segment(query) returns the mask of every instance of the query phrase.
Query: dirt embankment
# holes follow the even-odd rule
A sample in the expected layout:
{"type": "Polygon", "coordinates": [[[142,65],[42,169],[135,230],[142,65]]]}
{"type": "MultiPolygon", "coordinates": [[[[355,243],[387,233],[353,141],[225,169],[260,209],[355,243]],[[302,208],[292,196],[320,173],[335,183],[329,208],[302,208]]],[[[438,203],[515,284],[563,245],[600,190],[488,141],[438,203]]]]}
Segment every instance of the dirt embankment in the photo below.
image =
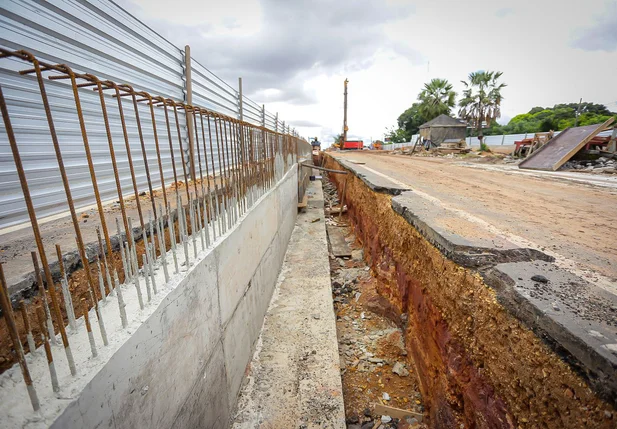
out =
{"type": "MultiPolygon", "coordinates": [[[[388,301],[396,311],[408,314],[405,329],[405,348],[412,358],[432,427],[449,428],[463,424],[467,427],[488,428],[541,427],[546,428],[615,427],[615,409],[597,398],[584,381],[576,374],[532,332],[525,327],[497,302],[494,291],[485,285],[478,274],[465,270],[446,258],[391,208],[391,199],[388,195],[374,193],[357,177],[350,175],[347,182],[346,201],[357,238],[362,242],[367,260],[378,279],[378,293],[388,301]]],[[[326,168],[343,169],[336,161],[327,157],[326,168]]],[[[335,182],[341,178],[332,175],[335,182]]]]}

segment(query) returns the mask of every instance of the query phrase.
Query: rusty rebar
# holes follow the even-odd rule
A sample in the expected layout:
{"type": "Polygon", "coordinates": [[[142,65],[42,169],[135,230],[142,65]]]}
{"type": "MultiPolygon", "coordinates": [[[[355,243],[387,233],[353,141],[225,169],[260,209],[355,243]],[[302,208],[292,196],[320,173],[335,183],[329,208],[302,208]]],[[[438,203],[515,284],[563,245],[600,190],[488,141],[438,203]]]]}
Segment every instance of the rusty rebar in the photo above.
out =
{"type": "Polygon", "coordinates": [[[77,114],[81,133],[87,160],[92,184],[96,201],[102,228],[105,239],[108,244],[110,254],[111,252],[111,244],[108,231],[101,198],[100,194],[94,165],[91,152],[84,118],[78,89],[76,79],[82,75],[76,75],[68,65],[60,65],[59,67],[67,76],[49,76],[49,79],[63,79],[67,77],[70,79],[77,114]]]}
{"type": "MultiPolygon", "coordinates": [[[[155,213],[155,219],[156,217],[156,207],[150,174],[148,159],[141,124],[138,105],[135,92],[132,86],[127,84],[118,85],[119,89],[126,92],[119,96],[125,96],[130,95],[133,102],[133,107],[134,107],[136,123],[138,132],[143,159],[150,197],[152,208],[155,213]]],[[[144,237],[144,243],[145,241],[145,235],[144,237]]]]}
{"type": "Polygon", "coordinates": [[[180,128],[179,118],[177,109],[178,105],[174,100],[170,99],[165,99],[166,103],[168,103],[172,105],[174,112],[178,138],[180,150],[181,159],[185,181],[186,192],[187,194],[187,199],[189,196],[189,182],[186,168],[186,164],[184,155],[184,151],[182,142],[182,138],[180,128]]]}
{"type": "Polygon", "coordinates": [[[161,156],[160,147],[158,139],[158,134],[156,126],[156,116],[154,110],[154,105],[152,96],[146,92],[137,92],[137,94],[145,97],[144,101],[148,100],[148,104],[150,109],[154,140],[155,142],[155,147],[157,154],[157,158],[158,164],[161,183],[161,187],[163,192],[164,205],[167,206],[167,199],[165,182],[161,156]]]}
{"type": "Polygon", "coordinates": [[[38,320],[44,347],[45,352],[47,359],[50,375],[53,392],[59,392],[59,387],[58,380],[51,348],[48,335],[45,329],[45,318],[43,310],[41,307],[36,307],[36,315],[38,320]]]}
{"type": "Polygon", "coordinates": [[[32,332],[28,314],[26,306],[22,299],[19,304],[19,308],[24,324],[24,328],[26,332],[27,343],[29,348],[30,353],[36,353],[36,347],[34,339],[32,332]]]}
{"type": "MultiPolygon", "coordinates": [[[[113,82],[109,81],[106,81],[106,88],[102,89],[114,89],[117,101],[119,114],[123,135],[131,179],[140,222],[140,226],[144,229],[144,220],[139,197],[139,193],[135,174],[129,138],[127,129],[119,86],[113,82]]],[[[125,225],[125,229],[128,235],[128,221],[125,225]]]]}
{"type": "Polygon", "coordinates": [[[20,181],[32,228],[43,266],[54,309],[54,314],[58,324],[71,372],[74,376],[76,372],[68,339],[56,294],[55,287],[49,267],[36,215],[29,190],[19,151],[10,119],[6,102],[0,85],[0,106],[6,131],[13,155],[14,160],[20,181]]]}
{"type": "Polygon", "coordinates": [[[39,411],[40,405],[36,391],[33,385],[32,380],[26,361],[22,345],[19,339],[19,333],[16,325],[10,300],[10,296],[3,269],[3,264],[0,262],[0,305],[4,316],[17,358],[30,399],[34,411],[39,411]]]}

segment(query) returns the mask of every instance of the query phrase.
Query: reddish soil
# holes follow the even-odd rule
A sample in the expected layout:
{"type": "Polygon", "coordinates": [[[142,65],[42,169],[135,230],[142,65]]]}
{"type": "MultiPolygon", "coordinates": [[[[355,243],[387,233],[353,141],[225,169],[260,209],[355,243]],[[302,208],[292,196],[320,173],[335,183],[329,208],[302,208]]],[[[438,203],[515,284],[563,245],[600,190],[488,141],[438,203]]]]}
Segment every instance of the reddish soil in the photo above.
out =
{"type": "MultiPolygon", "coordinates": [[[[615,410],[596,396],[582,379],[532,332],[524,326],[497,302],[494,291],[485,285],[479,275],[461,268],[446,258],[391,208],[391,197],[374,193],[358,178],[351,176],[347,182],[348,214],[357,237],[362,244],[369,264],[377,279],[376,288],[378,293],[399,312],[407,314],[408,320],[404,336],[406,349],[413,360],[422,396],[432,427],[443,427],[508,428],[577,428],[584,427],[615,428],[615,410]]],[[[329,157],[325,167],[339,169],[340,165],[329,157]]]]}

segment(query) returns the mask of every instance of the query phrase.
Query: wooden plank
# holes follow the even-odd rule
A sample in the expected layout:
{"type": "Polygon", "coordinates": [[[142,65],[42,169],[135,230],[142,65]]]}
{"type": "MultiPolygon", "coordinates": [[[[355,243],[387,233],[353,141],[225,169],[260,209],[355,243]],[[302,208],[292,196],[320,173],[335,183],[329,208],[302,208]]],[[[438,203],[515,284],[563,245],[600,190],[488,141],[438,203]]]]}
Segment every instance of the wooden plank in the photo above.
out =
{"type": "Polygon", "coordinates": [[[408,417],[418,417],[422,418],[423,414],[397,408],[381,404],[382,403],[375,403],[374,410],[376,415],[386,415],[391,417],[400,419],[404,419],[408,417]]]}
{"type": "Polygon", "coordinates": [[[532,154],[519,165],[519,168],[526,169],[555,171],[572,157],[596,135],[608,127],[613,122],[614,118],[610,118],[605,123],[573,128],[568,128],[556,136],[547,143],[532,154]]]}
{"type": "Polygon", "coordinates": [[[366,163],[363,161],[361,161],[353,159],[348,159],[348,161],[353,163],[356,164],[360,165],[364,165],[366,163]]]}
{"type": "Polygon", "coordinates": [[[304,195],[302,202],[297,204],[298,209],[305,208],[307,207],[308,203],[308,195],[304,195]]]}
{"type": "Polygon", "coordinates": [[[328,225],[327,228],[328,236],[332,253],[336,257],[351,257],[351,250],[349,244],[345,241],[345,237],[341,228],[333,226],[328,225]]]}

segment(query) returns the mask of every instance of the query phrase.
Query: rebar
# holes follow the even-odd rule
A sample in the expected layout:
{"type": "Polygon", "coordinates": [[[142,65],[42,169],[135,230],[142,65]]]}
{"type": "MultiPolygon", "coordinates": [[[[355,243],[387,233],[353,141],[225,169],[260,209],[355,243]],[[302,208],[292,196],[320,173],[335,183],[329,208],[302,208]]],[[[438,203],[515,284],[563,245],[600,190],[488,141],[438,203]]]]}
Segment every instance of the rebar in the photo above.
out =
{"type": "Polygon", "coordinates": [[[28,186],[19,151],[10,119],[8,110],[1,86],[0,87],[0,106],[7,135],[20,181],[24,198],[29,216],[33,232],[45,274],[54,309],[54,313],[61,335],[67,358],[72,374],[75,375],[76,371],[74,364],[70,347],[59,305],[50,269],[48,264],[38,223],[28,186]]]}
{"type": "Polygon", "coordinates": [[[45,317],[43,309],[40,307],[36,307],[36,314],[41,332],[41,335],[43,342],[44,349],[46,354],[53,392],[58,392],[60,391],[57,375],[55,368],[51,347],[49,341],[49,337],[47,332],[45,328],[45,317]]]}
{"type": "Polygon", "coordinates": [[[85,323],[92,355],[92,357],[97,357],[98,355],[95,341],[90,322],[89,315],[89,308],[85,298],[81,299],[85,323]]]}
{"type": "Polygon", "coordinates": [[[34,411],[39,411],[40,405],[36,391],[32,382],[32,379],[26,361],[22,345],[19,339],[19,335],[15,321],[9,294],[2,263],[0,263],[0,304],[8,329],[22,374],[24,381],[26,385],[30,400],[34,411]]]}
{"type": "Polygon", "coordinates": [[[32,251],[31,254],[36,279],[39,291],[40,296],[45,310],[47,331],[48,331],[52,344],[56,345],[57,341],[55,337],[55,331],[51,317],[51,315],[47,300],[47,294],[45,290],[42,278],[41,278],[37,255],[35,251],[32,251]]]}
{"type": "Polygon", "coordinates": [[[64,297],[65,307],[70,328],[74,333],[76,330],[76,321],[72,297],[69,286],[66,271],[64,265],[62,253],[60,245],[55,244],[61,276],[61,286],[63,297],[64,297]]]}
{"type": "Polygon", "coordinates": [[[24,327],[27,337],[27,341],[30,353],[36,353],[36,347],[30,324],[26,306],[23,300],[21,299],[19,309],[23,319],[24,327]]]}
{"type": "Polygon", "coordinates": [[[154,269],[155,253],[155,248],[153,244],[149,244],[148,247],[149,256],[148,267],[148,272],[151,278],[152,289],[154,294],[156,295],[158,293],[157,288],[154,269]]]}
{"type": "Polygon", "coordinates": [[[117,292],[118,304],[122,326],[125,330],[128,326],[128,322],[126,312],[126,304],[125,304],[122,291],[116,271],[114,271],[114,276],[115,288],[117,292]]]}

